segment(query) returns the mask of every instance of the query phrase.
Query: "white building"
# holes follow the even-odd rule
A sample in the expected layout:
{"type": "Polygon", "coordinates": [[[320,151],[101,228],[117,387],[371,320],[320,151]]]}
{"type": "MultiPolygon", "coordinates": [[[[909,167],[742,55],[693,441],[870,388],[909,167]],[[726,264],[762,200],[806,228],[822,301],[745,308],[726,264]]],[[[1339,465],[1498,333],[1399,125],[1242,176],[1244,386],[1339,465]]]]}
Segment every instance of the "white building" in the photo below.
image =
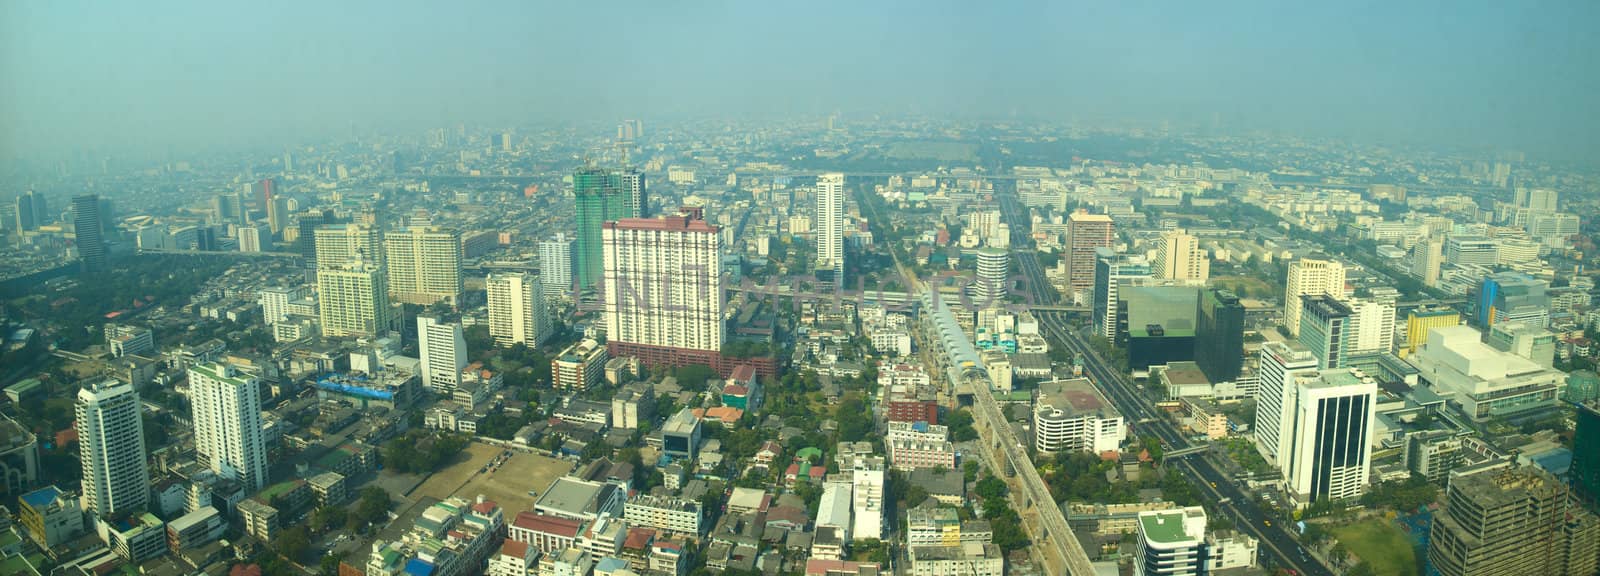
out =
{"type": "Polygon", "coordinates": [[[530,348],[538,347],[550,334],[550,321],[545,299],[545,293],[539,276],[523,272],[491,274],[486,281],[489,330],[498,345],[507,347],[520,342],[530,348]]]}
{"type": "Polygon", "coordinates": [[[1134,567],[1134,576],[1196,576],[1205,573],[1204,550],[1205,540],[1206,516],[1203,507],[1192,506],[1180,509],[1160,511],[1147,511],[1138,513],[1138,547],[1135,554],[1134,567]]]}
{"type": "Polygon", "coordinates": [[[1009,274],[1009,252],[1001,248],[987,247],[978,251],[975,280],[969,291],[975,302],[982,305],[997,301],[1004,302],[1009,274]]]}
{"type": "Polygon", "coordinates": [[[1344,266],[1338,262],[1334,261],[1304,258],[1290,263],[1286,284],[1284,303],[1284,324],[1295,338],[1300,334],[1300,320],[1302,313],[1302,296],[1316,296],[1323,295],[1342,300],[1344,296],[1344,289],[1346,277],[1344,266]]]}
{"type": "Polygon", "coordinates": [[[624,506],[624,519],[630,526],[647,526],[670,532],[698,536],[702,529],[702,510],[699,502],[664,496],[641,494],[629,500],[624,506]]]}
{"type": "Polygon", "coordinates": [[[330,337],[353,336],[377,336],[387,333],[391,327],[391,312],[389,304],[386,274],[382,266],[353,262],[334,268],[321,264],[317,274],[318,288],[318,304],[322,335],[330,337]]]}
{"type": "Polygon", "coordinates": [[[1163,233],[1157,244],[1156,254],[1152,264],[1152,272],[1157,279],[1193,280],[1202,281],[1209,279],[1210,257],[1200,245],[1197,238],[1181,230],[1174,230],[1163,233]]]}
{"type": "Polygon", "coordinates": [[[819,530],[825,527],[831,527],[840,531],[843,543],[848,543],[851,539],[854,522],[852,516],[853,504],[853,482],[846,482],[830,480],[824,483],[822,495],[820,499],[817,515],[814,525],[819,530]]]}
{"type": "Polygon", "coordinates": [[[1295,383],[1300,376],[1315,373],[1318,367],[1316,358],[1310,351],[1281,342],[1266,342],[1261,349],[1259,367],[1259,379],[1257,392],[1258,406],[1256,416],[1254,438],[1259,450],[1268,462],[1277,464],[1280,454],[1286,454],[1292,431],[1292,408],[1297,402],[1295,383]]]}
{"type": "Polygon", "coordinates": [[[1358,498],[1368,486],[1371,467],[1370,457],[1377,399],[1377,383],[1355,369],[1328,369],[1314,374],[1302,374],[1295,381],[1296,401],[1292,412],[1290,450],[1279,462],[1286,489],[1300,508],[1319,500],[1344,500],[1358,498]]]}
{"type": "Polygon", "coordinates": [[[540,275],[545,296],[551,298],[559,298],[570,297],[573,286],[573,241],[563,233],[557,233],[553,238],[541,241],[539,246],[540,264],[540,275]]]}
{"type": "Polygon", "coordinates": [[[990,543],[969,542],[958,546],[911,546],[908,551],[911,576],[1004,576],[1004,556],[997,545],[990,543]]]}
{"type": "Polygon", "coordinates": [[[1392,302],[1362,299],[1347,302],[1353,312],[1346,321],[1345,354],[1351,355],[1392,352],[1394,344],[1396,321],[1396,309],[1392,302]]]}
{"type": "Polygon", "coordinates": [[[462,290],[462,247],[459,232],[435,227],[419,227],[404,231],[393,231],[385,234],[383,244],[388,274],[388,287],[392,298],[399,302],[425,305],[440,301],[456,303],[462,290]]]}
{"type": "Polygon", "coordinates": [[[946,426],[919,422],[889,421],[885,444],[893,470],[911,471],[921,468],[943,468],[952,471],[955,467],[955,452],[953,443],[948,440],[948,430],[946,426]]]}
{"type": "Polygon", "coordinates": [[[885,472],[882,458],[871,457],[858,460],[853,472],[852,493],[852,509],[853,525],[850,532],[853,538],[868,539],[882,539],[884,519],[883,513],[884,503],[885,472]]]}
{"type": "Polygon", "coordinates": [[[238,480],[252,493],[265,487],[268,482],[268,462],[262,422],[259,381],[223,363],[208,362],[190,366],[188,370],[189,389],[196,456],[220,476],[238,480]]]}
{"type": "Polygon", "coordinates": [[[82,472],[82,501],[84,509],[102,518],[108,518],[143,509],[150,499],[150,479],[142,430],[141,405],[138,394],[131,385],[108,380],[88,385],[78,391],[75,412],[82,472]]]}
{"type": "Polygon", "coordinates": [[[1479,331],[1467,325],[1431,328],[1427,340],[1417,352],[1406,359],[1419,370],[1419,378],[1472,419],[1476,421],[1554,407],[1564,378],[1562,373],[1511,352],[1498,350],[1482,342],[1479,331]]]}
{"type": "Polygon", "coordinates": [[[1033,418],[1035,447],[1039,452],[1084,451],[1099,453],[1118,450],[1126,437],[1126,427],[1122,416],[1088,379],[1079,378],[1066,380],[1056,380],[1040,383],[1034,399],[1033,418]]]}
{"type": "Polygon", "coordinates": [[[269,287],[261,290],[258,295],[258,303],[262,308],[263,321],[269,325],[283,322],[287,317],[290,302],[298,300],[304,296],[303,290],[299,287],[269,287]]]}
{"type": "Polygon", "coordinates": [[[453,322],[445,323],[429,316],[418,316],[418,347],[420,358],[420,375],[423,385],[429,389],[442,394],[451,394],[459,384],[461,371],[466,367],[468,354],[461,325],[453,322]]]}
{"type": "Polygon", "coordinates": [[[707,224],[696,210],[686,214],[652,219],[627,219],[603,224],[602,232],[604,299],[607,336],[610,344],[625,344],[624,352],[638,356],[649,365],[662,364],[661,357],[683,351],[721,352],[724,336],[724,305],[718,228],[707,224]]]}
{"type": "Polygon", "coordinates": [[[830,267],[836,270],[843,268],[844,261],[843,244],[844,214],[844,175],[840,173],[828,173],[818,177],[816,183],[816,244],[817,264],[819,268],[830,267]]]}

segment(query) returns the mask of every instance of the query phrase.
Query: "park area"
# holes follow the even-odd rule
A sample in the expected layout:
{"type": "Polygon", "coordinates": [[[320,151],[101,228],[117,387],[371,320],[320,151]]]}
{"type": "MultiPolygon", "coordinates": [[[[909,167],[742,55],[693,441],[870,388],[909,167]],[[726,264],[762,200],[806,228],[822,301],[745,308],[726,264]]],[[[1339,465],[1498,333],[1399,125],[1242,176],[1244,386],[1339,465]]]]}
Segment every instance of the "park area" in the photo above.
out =
{"type": "Polygon", "coordinates": [[[1418,562],[1410,539],[1397,528],[1394,523],[1382,518],[1373,518],[1332,529],[1335,538],[1351,553],[1350,566],[1360,560],[1370,564],[1377,574],[1405,576],[1416,576],[1418,572],[1418,562]]]}
{"type": "Polygon", "coordinates": [[[541,495],[558,478],[571,470],[573,464],[559,459],[513,450],[508,458],[492,466],[506,450],[496,446],[475,442],[466,447],[467,458],[433,474],[414,491],[413,498],[429,497],[441,500],[454,496],[470,500],[480,494],[498,503],[508,516],[531,509],[538,498],[527,493],[532,490],[541,495]]]}

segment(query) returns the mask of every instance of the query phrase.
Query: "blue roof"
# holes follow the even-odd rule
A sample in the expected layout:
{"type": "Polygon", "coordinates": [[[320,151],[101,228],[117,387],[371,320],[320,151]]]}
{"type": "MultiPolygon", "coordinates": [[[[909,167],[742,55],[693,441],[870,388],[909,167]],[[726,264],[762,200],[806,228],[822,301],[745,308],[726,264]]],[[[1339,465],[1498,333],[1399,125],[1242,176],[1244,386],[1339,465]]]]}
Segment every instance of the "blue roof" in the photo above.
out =
{"type": "Polygon", "coordinates": [[[1565,475],[1571,468],[1573,457],[1571,450],[1564,448],[1559,448],[1533,455],[1529,457],[1534,463],[1552,474],[1559,476],[1565,475]]]}
{"type": "Polygon", "coordinates": [[[600,559],[595,566],[595,572],[601,572],[614,571],[619,570],[628,566],[627,561],[614,557],[607,556],[600,559]]]}
{"type": "Polygon", "coordinates": [[[415,576],[429,576],[436,570],[434,565],[418,558],[411,558],[406,564],[404,571],[415,576]]]}
{"type": "Polygon", "coordinates": [[[49,486],[22,495],[21,499],[31,507],[37,509],[46,507],[60,495],[60,491],[55,486],[49,486]]]}

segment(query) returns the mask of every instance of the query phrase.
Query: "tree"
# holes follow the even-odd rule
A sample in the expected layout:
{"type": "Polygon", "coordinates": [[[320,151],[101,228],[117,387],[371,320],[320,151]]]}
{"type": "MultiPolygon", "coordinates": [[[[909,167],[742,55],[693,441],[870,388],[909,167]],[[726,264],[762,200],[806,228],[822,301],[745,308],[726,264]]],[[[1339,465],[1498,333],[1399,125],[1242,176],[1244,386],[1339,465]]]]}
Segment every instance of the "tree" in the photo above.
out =
{"type": "Polygon", "coordinates": [[[338,506],[321,506],[314,510],[311,517],[311,525],[314,531],[322,533],[344,525],[348,522],[348,513],[345,508],[338,506]]]}
{"type": "Polygon", "coordinates": [[[962,442],[976,440],[979,436],[973,427],[974,418],[968,410],[957,410],[950,414],[947,422],[951,435],[952,440],[962,442]]]}
{"type": "Polygon", "coordinates": [[[294,526],[279,532],[278,537],[274,539],[273,544],[276,550],[288,559],[296,561],[306,552],[310,544],[309,536],[304,526],[294,526]]]}
{"type": "Polygon", "coordinates": [[[339,567],[342,561],[343,554],[329,554],[322,557],[319,562],[319,572],[320,576],[337,576],[339,572],[339,567]]]}
{"type": "Polygon", "coordinates": [[[1375,567],[1367,561],[1363,560],[1346,572],[1346,576],[1377,576],[1378,573],[1375,567]]]}

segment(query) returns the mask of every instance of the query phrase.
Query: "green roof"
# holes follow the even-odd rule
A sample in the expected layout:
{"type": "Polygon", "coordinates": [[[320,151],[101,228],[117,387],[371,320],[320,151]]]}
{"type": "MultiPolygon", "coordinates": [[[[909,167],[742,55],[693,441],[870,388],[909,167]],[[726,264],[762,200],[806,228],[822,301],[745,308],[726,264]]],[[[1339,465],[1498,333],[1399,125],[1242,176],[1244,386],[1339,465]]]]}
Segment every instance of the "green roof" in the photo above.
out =
{"type": "Polygon", "coordinates": [[[29,575],[38,576],[39,574],[35,567],[26,559],[21,556],[11,556],[0,560],[0,572],[8,576],[25,575],[29,575]]]}
{"type": "Polygon", "coordinates": [[[1140,515],[1139,521],[1146,538],[1150,541],[1160,543],[1177,543],[1193,540],[1184,532],[1184,514],[1180,510],[1149,515],[1140,515]]]}
{"type": "Polygon", "coordinates": [[[304,482],[300,480],[289,480],[268,487],[262,490],[257,496],[263,502],[270,502],[273,498],[286,495],[295,489],[304,482]]]}
{"type": "Polygon", "coordinates": [[[5,390],[17,393],[19,395],[29,393],[43,385],[38,379],[28,378],[5,388],[5,390]]]}

